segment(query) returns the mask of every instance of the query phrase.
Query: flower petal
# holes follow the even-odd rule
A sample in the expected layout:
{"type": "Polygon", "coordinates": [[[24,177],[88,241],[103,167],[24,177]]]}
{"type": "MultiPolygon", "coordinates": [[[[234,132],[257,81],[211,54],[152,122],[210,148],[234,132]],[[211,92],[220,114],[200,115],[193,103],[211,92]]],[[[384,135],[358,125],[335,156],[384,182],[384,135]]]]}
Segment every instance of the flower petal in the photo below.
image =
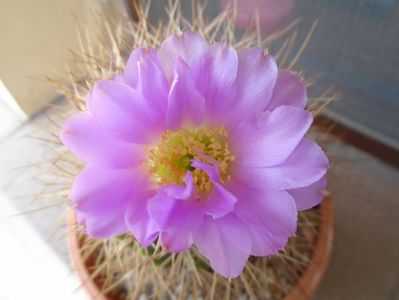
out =
{"type": "Polygon", "coordinates": [[[134,49],[128,59],[123,76],[115,77],[113,79],[119,82],[127,84],[136,89],[153,105],[155,105],[157,109],[164,113],[167,103],[167,96],[169,85],[160,60],[159,55],[156,49],[139,47],[139,48],[134,49]]]}
{"type": "Polygon", "coordinates": [[[205,198],[204,205],[204,213],[209,215],[216,219],[224,216],[233,210],[234,206],[237,201],[236,197],[221,185],[219,183],[219,172],[217,168],[213,166],[206,164],[202,162],[196,158],[191,165],[196,168],[200,169],[207,173],[213,184],[214,188],[210,195],[205,198]]]}
{"type": "Polygon", "coordinates": [[[169,252],[178,252],[186,250],[192,245],[192,231],[198,228],[202,224],[204,215],[199,202],[191,200],[179,200],[168,197],[164,194],[158,192],[157,195],[150,199],[148,203],[148,210],[151,217],[157,225],[161,233],[162,244],[169,252]]]}
{"type": "Polygon", "coordinates": [[[80,158],[90,164],[95,164],[101,166],[113,168],[125,168],[138,165],[145,159],[145,155],[143,145],[122,142],[114,139],[106,132],[100,126],[90,112],[84,112],[75,114],[65,122],[60,138],[67,147],[80,158]]]}
{"type": "Polygon", "coordinates": [[[205,100],[196,89],[193,80],[191,72],[187,64],[179,58],[176,62],[174,78],[169,94],[168,105],[166,116],[166,127],[173,129],[177,129],[181,126],[183,122],[189,122],[197,125],[203,121],[205,113],[205,100]]]}
{"type": "Polygon", "coordinates": [[[325,174],[328,167],[328,160],[320,147],[316,143],[305,137],[301,141],[290,156],[282,163],[276,166],[259,168],[242,166],[238,166],[236,173],[237,178],[243,183],[251,187],[266,190],[285,190],[294,189],[307,186],[317,181],[325,174]]]}
{"type": "Polygon", "coordinates": [[[294,234],[296,230],[297,215],[297,211],[294,199],[286,191],[256,190],[237,184],[234,191],[239,199],[233,212],[244,221],[250,232],[252,243],[251,255],[260,256],[274,255],[278,251],[284,248],[290,236],[294,234]]]}
{"type": "Polygon", "coordinates": [[[163,248],[169,252],[175,253],[182,252],[187,250],[191,247],[193,243],[192,232],[190,231],[186,231],[180,230],[182,231],[169,233],[170,232],[162,232],[160,236],[163,248]]]}
{"type": "Polygon", "coordinates": [[[305,83],[298,76],[287,70],[280,70],[278,74],[277,80],[275,85],[271,99],[266,108],[269,112],[273,110],[280,106],[284,105],[295,106],[299,108],[304,108],[306,104],[307,100],[307,93],[305,83]]]}
{"type": "Polygon", "coordinates": [[[128,59],[126,65],[123,75],[124,78],[126,83],[133,87],[136,87],[137,82],[138,78],[138,62],[143,59],[148,60],[154,60],[158,59],[158,54],[156,49],[152,48],[150,48],[138,47],[133,50],[128,59]]]}
{"type": "Polygon", "coordinates": [[[114,81],[124,84],[128,84],[127,80],[126,79],[123,74],[116,74],[112,77],[112,81],[114,81]]]}
{"type": "Polygon", "coordinates": [[[69,197],[76,211],[80,214],[80,218],[84,220],[88,233],[99,238],[110,237],[128,231],[124,220],[124,214],[129,200],[131,196],[140,185],[140,180],[135,176],[137,172],[133,169],[104,169],[93,166],[87,166],[75,179],[69,197]]]}
{"type": "Polygon", "coordinates": [[[212,182],[218,182],[220,179],[219,170],[218,168],[214,166],[203,162],[197,158],[194,158],[191,164],[192,167],[202,170],[207,173],[212,182]]]}
{"type": "Polygon", "coordinates": [[[320,191],[326,190],[327,186],[327,179],[324,175],[320,180],[308,186],[296,189],[290,190],[288,191],[295,200],[296,204],[298,210],[304,210],[309,209],[319,204],[323,200],[324,196],[320,191]]]}
{"type": "Polygon", "coordinates": [[[192,195],[193,187],[193,180],[191,172],[188,171],[184,177],[183,181],[184,179],[185,186],[181,185],[168,185],[161,188],[165,193],[167,196],[175,199],[179,199],[183,200],[187,199],[192,195]]]}
{"type": "Polygon", "coordinates": [[[147,204],[151,195],[150,193],[138,193],[137,195],[133,195],[129,200],[129,204],[125,213],[124,219],[126,223],[129,230],[139,242],[143,247],[147,247],[155,240],[159,233],[158,225],[151,219],[149,214],[147,210],[147,204]]]}
{"type": "Polygon", "coordinates": [[[292,152],[297,146],[309,128],[313,119],[311,114],[302,109],[289,106],[281,106],[271,112],[260,112],[252,114],[242,122],[234,129],[231,142],[241,164],[251,167],[263,167],[276,165],[283,162],[292,152]]]}
{"type": "Polygon", "coordinates": [[[128,200],[132,194],[138,190],[143,183],[139,168],[121,169],[106,169],[96,166],[91,166],[89,165],[83,169],[75,179],[74,179],[72,188],[69,197],[72,202],[78,211],[84,213],[96,213],[107,212],[107,210],[113,210],[127,205],[128,200]]]}
{"type": "Polygon", "coordinates": [[[172,78],[176,61],[180,58],[187,63],[190,67],[197,63],[197,62],[208,50],[208,45],[206,41],[198,34],[194,32],[183,32],[181,35],[175,34],[168,37],[162,44],[159,51],[159,54],[168,78],[172,78]]]}
{"type": "Polygon", "coordinates": [[[195,83],[198,90],[205,99],[206,103],[207,116],[214,122],[220,123],[221,122],[229,117],[229,112],[232,112],[236,103],[236,92],[237,90],[236,81],[238,66],[238,59],[237,52],[231,47],[227,45],[219,43],[216,43],[211,46],[208,53],[199,61],[197,65],[192,68],[195,83]]]}
{"type": "Polygon", "coordinates": [[[135,90],[127,85],[109,80],[100,80],[94,85],[91,99],[88,103],[89,109],[93,114],[101,126],[105,128],[113,136],[124,141],[136,143],[147,143],[162,130],[163,116],[144,98],[135,90]]]}
{"type": "Polygon", "coordinates": [[[136,88],[147,100],[154,110],[156,109],[162,114],[166,112],[168,98],[169,84],[161,64],[158,54],[156,52],[152,55],[152,59],[145,59],[144,57],[137,62],[138,68],[138,76],[136,88]]]}
{"type": "Polygon", "coordinates": [[[212,268],[218,273],[227,278],[233,278],[240,275],[248,259],[251,249],[251,242],[248,230],[243,222],[231,213],[221,218],[215,220],[209,217],[207,217],[201,227],[193,233],[194,242],[198,248],[199,252],[209,260],[212,268]]]}
{"type": "Polygon", "coordinates": [[[211,216],[215,219],[219,218],[224,216],[232,211],[237,201],[236,197],[226,189],[218,183],[214,183],[215,189],[210,195],[206,197],[204,207],[204,213],[211,216]]]}
{"type": "Polygon", "coordinates": [[[192,176],[190,172],[187,172],[185,179],[186,186],[171,185],[162,187],[157,191],[156,195],[149,200],[147,207],[150,216],[157,225],[161,233],[162,246],[172,252],[179,252],[188,249],[192,243],[192,231],[196,229],[202,224],[203,214],[201,203],[192,198],[191,195],[193,188],[192,176]]]}
{"type": "MultiPolygon", "coordinates": [[[[104,239],[119,235],[127,232],[127,228],[125,223],[123,222],[123,218],[114,217],[110,218],[106,215],[85,215],[84,226],[87,234],[94,237],[98,239],[104,239]]],[[[123,215],[120,210],[117,214],[118,216],[123,215]]]]}
{"type": "Polygon", "coordinates": [[[237,81],[238,93],[238,109],[240,113],[244,113],[250,110],[263,110],[267,105],[271,97],[276,80],[278,71],[276,62],[271,55],[265,55],[263,49],[251,48],[243,51],[238,54],[238,62],[239,60],[238,69],[237,81]]]}

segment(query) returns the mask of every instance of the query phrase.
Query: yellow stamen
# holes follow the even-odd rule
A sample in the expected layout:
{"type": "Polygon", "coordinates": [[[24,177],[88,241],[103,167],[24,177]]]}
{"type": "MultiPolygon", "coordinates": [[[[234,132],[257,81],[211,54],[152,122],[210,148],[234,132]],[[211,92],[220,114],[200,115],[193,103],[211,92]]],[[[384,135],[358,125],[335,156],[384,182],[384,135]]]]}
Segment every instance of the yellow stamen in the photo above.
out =
{"type": "Polygon", "coordinates": [[[211,191],[213,186],[208,176],[204,171],[195,168],[191,166],[192,161],[195,157],[208,164],[213,164],[213,162],[217,162],[222,183],[230,179],[230,170],[234,157],[229,149],[228,140],[228,135],[224,127],[206,128],[208,127],[199,127],[201,128],[182,129],[178,131],[165,131],[159,144],[147,148],[149,155],[146,165],[148,166],[152,180],[160,185],[173,184],[183,184],[183,178],[187,171],[191,171],[193,176],[193,181],[199,193],[207,193],[211,191]]]}

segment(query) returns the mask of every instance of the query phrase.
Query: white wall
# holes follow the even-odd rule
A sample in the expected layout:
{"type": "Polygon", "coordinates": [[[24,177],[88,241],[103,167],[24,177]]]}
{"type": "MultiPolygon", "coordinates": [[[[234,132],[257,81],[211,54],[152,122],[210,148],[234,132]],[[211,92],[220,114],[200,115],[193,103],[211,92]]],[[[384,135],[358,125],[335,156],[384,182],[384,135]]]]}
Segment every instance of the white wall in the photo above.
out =
{"type": "Polygon", "coordinates": [[[77,40],[74,15],[84,24],[90,24],[93,29],[91,13],[98,12],[101,6],[100,2],[96,0],[0,0],[0,78],[22,108],[29,116],[39,110],[43,104],[55,98],[56,92],[54,86],[37,79],[46,75],[57,77],[59,73],[64,71],[66,61],[70,56],[67,48],[77,48],[77,40]]]}

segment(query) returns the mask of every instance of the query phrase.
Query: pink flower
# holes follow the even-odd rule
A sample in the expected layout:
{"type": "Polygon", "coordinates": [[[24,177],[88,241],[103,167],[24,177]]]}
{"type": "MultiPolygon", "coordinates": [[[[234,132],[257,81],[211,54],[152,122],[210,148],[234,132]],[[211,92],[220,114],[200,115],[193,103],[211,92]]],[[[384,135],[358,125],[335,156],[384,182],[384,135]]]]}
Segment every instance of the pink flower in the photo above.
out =
{"type": "Polygon", "coordinates": [[[235,24],[240,27],[247,28],[254,28],[258,21],[263,34],[271,34],[277,30],[282,29],[286,26],[289,21],[295,6],[295,0],[221,0],[222,9],[228,9],[235,18],[235,24]]]}
{"type": "Polygon", "coordinates": [[[111,79],[96,82],[86,99],[87,111],[73,115],[65,124],[61,136],[63,143],[88,164],[75,179],[70,195],[80,223],[84,225],[88,234],[98,238],[106,238],[129,232],[144,246],[149,246],[158,236],[167,251],[178,252],[186,250],[194,244],[200,253],[206,257],[215,271],[228,278],[236,277],[241,273],[249,255],[261,256],[272,255],[284,247],[288,239],[296,232],[297,211],[313,207],[322,200],[321,190],[326,188],[327,159],[318,145],[305,136],[312,122],[312,115],[304,109],[307,99],[304,83],[296,76],[288,71],[278,71],[275,60],[260,49],[247,49],[238,53],[229,45],[218,43],[210,45],[196,33],[186,32],[181,35],[173,35],[165,40],[159,50],[140,48],[135,49],[130,56],[124,73],[111,79]]]}

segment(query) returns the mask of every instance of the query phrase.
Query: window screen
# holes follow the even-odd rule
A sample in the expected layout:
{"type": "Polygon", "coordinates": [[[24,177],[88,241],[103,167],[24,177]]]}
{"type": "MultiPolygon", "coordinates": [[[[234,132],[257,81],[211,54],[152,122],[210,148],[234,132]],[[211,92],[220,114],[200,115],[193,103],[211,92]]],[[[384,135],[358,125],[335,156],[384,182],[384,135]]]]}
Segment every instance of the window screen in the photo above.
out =
{"type": "MultiPolygon", "coordinates": [[[[334,103],[324,112],[333,119],[346,125],[392,147],[399,149],[399,0],[262,0],[235,0],[242,3],[244,8],[254,2],[263,2],[262,10],[278,14],[276,6],[266,3],[291,3],[292,7],[287,15],[286,23],[301,18],[298,28],[299,33],[298,42],[300,44],[316,19],[319,21],[316,30],[298,66],[313,75],[318,74],[322,76],[317,87],[322,91],[332,85],[341,95],[341,100],[334,103]]],[[[154,0],[150,13],[151,18],[155,23],[160,17],[167,2],[160,0],[154,0]]],[[[208,1],[206,13],[211,20],[216,15],[227,0],[208,1]]],[[[191,0],[182,0],[182,7],[189,16],[191,9],[191,0]]]]}

